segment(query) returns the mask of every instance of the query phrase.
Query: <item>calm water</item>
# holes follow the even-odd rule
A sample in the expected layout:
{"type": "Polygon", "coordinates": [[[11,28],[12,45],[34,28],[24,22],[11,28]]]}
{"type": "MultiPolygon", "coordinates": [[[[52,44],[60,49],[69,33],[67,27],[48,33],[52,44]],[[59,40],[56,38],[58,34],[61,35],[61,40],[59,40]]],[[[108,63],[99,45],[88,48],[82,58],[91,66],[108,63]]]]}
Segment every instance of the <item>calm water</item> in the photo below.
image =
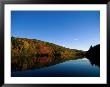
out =
{"type": "Polygon", "coordinates": [[[100,68],[98,66],[92,65],[90,63],[88,59],[84,58],[83,59],[71,60],[58,64],[51,66],[39,69],[30,70],[19,72],[20,71],[16,72],[14,72],[13,71],[12,76],[19,77],[95,77],[100,76],[100,68]]]}

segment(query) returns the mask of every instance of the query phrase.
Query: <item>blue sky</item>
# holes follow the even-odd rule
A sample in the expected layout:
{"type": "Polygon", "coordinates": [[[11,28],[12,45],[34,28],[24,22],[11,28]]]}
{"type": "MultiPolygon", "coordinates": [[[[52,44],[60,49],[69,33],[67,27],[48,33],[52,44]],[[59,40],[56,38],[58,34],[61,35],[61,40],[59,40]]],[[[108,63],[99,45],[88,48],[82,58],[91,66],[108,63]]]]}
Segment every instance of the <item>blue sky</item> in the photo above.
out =
{"type": "Polygon", "coordinates": [[[27,38],[37,39],[50,42],[59,45],[69,48],[74,49],[84,50],[88,50],[91,45],[95,45],[100,43],[100,11],[12,11],[11,14],[11,35],[16,37],[27,38]]]}

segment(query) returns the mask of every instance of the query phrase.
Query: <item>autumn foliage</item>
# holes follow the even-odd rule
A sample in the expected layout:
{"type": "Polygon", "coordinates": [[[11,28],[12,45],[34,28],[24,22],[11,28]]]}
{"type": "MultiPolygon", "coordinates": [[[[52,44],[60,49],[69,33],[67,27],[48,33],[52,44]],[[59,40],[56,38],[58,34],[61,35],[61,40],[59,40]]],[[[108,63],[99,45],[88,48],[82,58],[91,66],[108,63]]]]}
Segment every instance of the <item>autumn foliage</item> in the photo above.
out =
{"type": "Polygon", "coordinates": [[[18,70],[22,71],[20,70],[25,70],[35,68],[39,68],[50,65],[54,64],[59,63],[62,61],[78,58],[84,56],[84,53],[86,52],[79,50],[66,48],[62,46],[61,46],[51,43],[39,40],[33,39],[21,38],[11,37],[11,70],[14,71],[18,70]]]}

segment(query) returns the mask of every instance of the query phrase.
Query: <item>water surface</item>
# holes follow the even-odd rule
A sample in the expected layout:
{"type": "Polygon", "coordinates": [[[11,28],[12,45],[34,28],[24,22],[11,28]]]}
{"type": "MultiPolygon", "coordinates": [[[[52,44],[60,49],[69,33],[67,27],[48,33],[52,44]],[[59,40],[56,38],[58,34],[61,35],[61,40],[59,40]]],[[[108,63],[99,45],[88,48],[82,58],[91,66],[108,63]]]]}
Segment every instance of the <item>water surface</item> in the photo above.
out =
{"type": "Polygon", "coordinates": [[[84,59],[71,60],[58,64],[51,66],[38,69],[24,71],[20,71],[14,72],[10,75],[13,77],[96,77],[100,76],[100,68],[98,66],[92,65],[91,65],[90,61],[86,58],[82,58],[84,59]]]}

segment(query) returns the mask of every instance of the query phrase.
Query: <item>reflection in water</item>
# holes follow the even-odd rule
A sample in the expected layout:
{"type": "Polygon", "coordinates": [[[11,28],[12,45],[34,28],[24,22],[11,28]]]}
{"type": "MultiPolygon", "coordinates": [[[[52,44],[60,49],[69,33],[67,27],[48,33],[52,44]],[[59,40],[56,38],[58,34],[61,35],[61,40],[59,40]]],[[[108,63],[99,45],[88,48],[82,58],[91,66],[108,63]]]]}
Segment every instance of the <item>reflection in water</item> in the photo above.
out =
{"type": "Polygon", "coordinates": [[[91,65],[89,60],[86,58],[82,58],[84,59],[71,60],[58,64],[51,66],[39,69],[31,70],[14,72],[13,71],[12,76],[19,77],[95,77],[100,76],[100,70],[98,66],[92,65],[91,65]]]}
{"type": "Polygon", "coordinates": [[[87,51],[86,56],[90,61],[92,65],[94,64],[99,66],[100,68],[100,44],[97,45],[93,47],[91,46],[89,50],[87,51]]]}

